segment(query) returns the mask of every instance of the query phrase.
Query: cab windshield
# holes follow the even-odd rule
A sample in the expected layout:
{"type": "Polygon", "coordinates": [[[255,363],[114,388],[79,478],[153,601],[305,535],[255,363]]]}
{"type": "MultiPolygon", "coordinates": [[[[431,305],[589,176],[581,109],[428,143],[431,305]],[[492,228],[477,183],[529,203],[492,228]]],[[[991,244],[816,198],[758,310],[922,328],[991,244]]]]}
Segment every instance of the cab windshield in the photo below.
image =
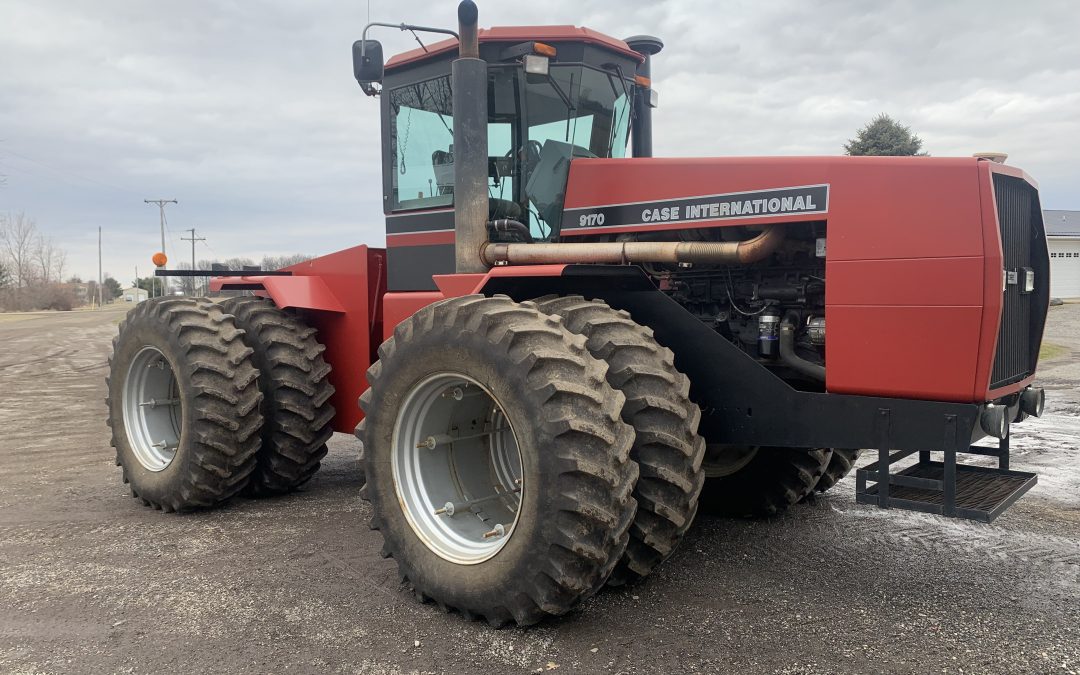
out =
{"type": "Polygon", "coordinates": [[[579,157],[622,157],[626,155],[631,110],[630,87],[618,74],[579,64],[558,65],[552,64],[547,78],[533,80],[526,75],[525,100],[525,142],[523,156],[525,175],[525,212],[522,221],[526,223],[534,239],[549,240],[558,235],[570,160],[579,157]]]}
{"type": "Polygon", "coordinates": [[[529,142],[535,141],[541,145],[548,140],[556,140],[583,148],[595,157],[624,157],[626,153],[630,114],[629,87],[615,74],[580,65],[554,65],[550,67],[550,77],[526,84],[526,116],[529,142]]]}

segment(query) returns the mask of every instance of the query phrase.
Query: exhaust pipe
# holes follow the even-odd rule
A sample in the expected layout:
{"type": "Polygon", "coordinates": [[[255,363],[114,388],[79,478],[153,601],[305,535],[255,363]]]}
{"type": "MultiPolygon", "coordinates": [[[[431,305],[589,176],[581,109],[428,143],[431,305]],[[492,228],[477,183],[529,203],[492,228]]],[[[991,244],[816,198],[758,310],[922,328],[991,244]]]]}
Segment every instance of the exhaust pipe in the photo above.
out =
{"type": "Polygon", "coordinates": [[[766,258],[776,250],[785,238],[784,224],[768,226],[760,235],[748,240],[736,242],[610,242],[564,243],[483,243],[481,250],[482,262],[488,266],[499,264],[522,265],[534,264],[645,263],[675,264],[682,263],[725,264],[750,264],[766,258]]]}
{"type": "Polygon", "coordinates": [[[455,229],[455,268],[457,273],[483,273],[488,269],[482,258],[482,250],[487,242],[488,198],[487,63],[479,57],[477,5],[471,0],[463,0],[458,7],[459,57],[452,64],[452,84],[455,229]]]}

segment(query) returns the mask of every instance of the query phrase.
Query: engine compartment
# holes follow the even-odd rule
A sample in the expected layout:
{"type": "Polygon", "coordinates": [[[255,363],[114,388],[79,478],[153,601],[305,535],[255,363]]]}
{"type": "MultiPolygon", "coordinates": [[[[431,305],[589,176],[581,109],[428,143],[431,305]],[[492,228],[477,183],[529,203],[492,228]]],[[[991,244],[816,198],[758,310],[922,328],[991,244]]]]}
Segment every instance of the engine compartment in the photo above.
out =
{"type": "MultiPolygon", "coordinates": [[[[693,315],[797,388],[816,391],[824,390],[825,340],[825,276],[826,226],[824,221],[787,224],[784,243],[769,258],[750,265],[715,265],[693,264],[642,266],[660,288],[693,315]],[[795,358],[785,358],[780,347],[785,328],[791,331],[791,349],[795,358]]],[[[685,241],[738,241],[754,237],[761,230],[750,227],[722,227],[716,228],[623,235],[620,241],[680,240],[685,241]]]]}

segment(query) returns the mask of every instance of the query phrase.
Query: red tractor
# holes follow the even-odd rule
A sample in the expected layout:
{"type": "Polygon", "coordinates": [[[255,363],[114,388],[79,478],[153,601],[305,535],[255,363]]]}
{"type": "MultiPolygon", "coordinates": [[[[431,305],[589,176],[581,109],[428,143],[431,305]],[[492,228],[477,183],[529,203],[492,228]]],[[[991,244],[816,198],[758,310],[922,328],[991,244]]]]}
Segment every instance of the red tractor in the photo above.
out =
{"type": "Polygon", "coordinates": [[[365,37],[354,45],[355,78],[381,105],[385,250],[358,246],[279,271],[217,271],[211,289],[253,292],[227,301],[167,297],[132,309],[115,342],[109,396],[113,441],[125,480],[144,503],[170,512],[209,507],[240,493],[259,496],[291,491],[314,475],[333,431],[357,433],[372,523],[418,596],[492,623],[528,624],[565,612],[604,586],[644,578],[673,552],[700,508],[737,515],[771,515],[828,488],[851,469],[859,448],[876,450],[877,462],[856,471],[858,502],[990,522],[1035,483],[1036,476],[1008,469],[1010,425],[1043,411],[1043,391],[1032,386],[1048,303],[1048,259],[1037,189],[1025,172],[986,159],[913,157],[652,158],[650,62],[663,43],[645,35],[621,41],[588,29],[562,26],[477,29],[477,7],[469,0],[459,6],[459,32],[401,24],[401,30],[449,33],[451,38],[383,61],[380,44],[365,37]],[[997,456],[998,468],[957,463],[960,452],[997,456]],[[890,466],[918,452],[904,469],[890,466]]]}

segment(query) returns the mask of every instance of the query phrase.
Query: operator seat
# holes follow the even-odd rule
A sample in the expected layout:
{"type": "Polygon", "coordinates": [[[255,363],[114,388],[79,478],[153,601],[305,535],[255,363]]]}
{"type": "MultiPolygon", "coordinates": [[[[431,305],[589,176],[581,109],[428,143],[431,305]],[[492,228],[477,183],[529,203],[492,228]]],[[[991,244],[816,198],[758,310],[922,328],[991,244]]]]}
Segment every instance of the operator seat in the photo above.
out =
{"type": "MultiPolygon", "coordinates": [[[[452,195],[454,187],[454,173],[453,166],[454,158],[452,148],[450,151],[436,150],[432,153],[432,163],[436,181],[438,195],[452,195]]],[[[523,212],[521,206],[515,202],[494,197],[489,197],[489,220],[504,219],[520,220],[523,212]]]]}

